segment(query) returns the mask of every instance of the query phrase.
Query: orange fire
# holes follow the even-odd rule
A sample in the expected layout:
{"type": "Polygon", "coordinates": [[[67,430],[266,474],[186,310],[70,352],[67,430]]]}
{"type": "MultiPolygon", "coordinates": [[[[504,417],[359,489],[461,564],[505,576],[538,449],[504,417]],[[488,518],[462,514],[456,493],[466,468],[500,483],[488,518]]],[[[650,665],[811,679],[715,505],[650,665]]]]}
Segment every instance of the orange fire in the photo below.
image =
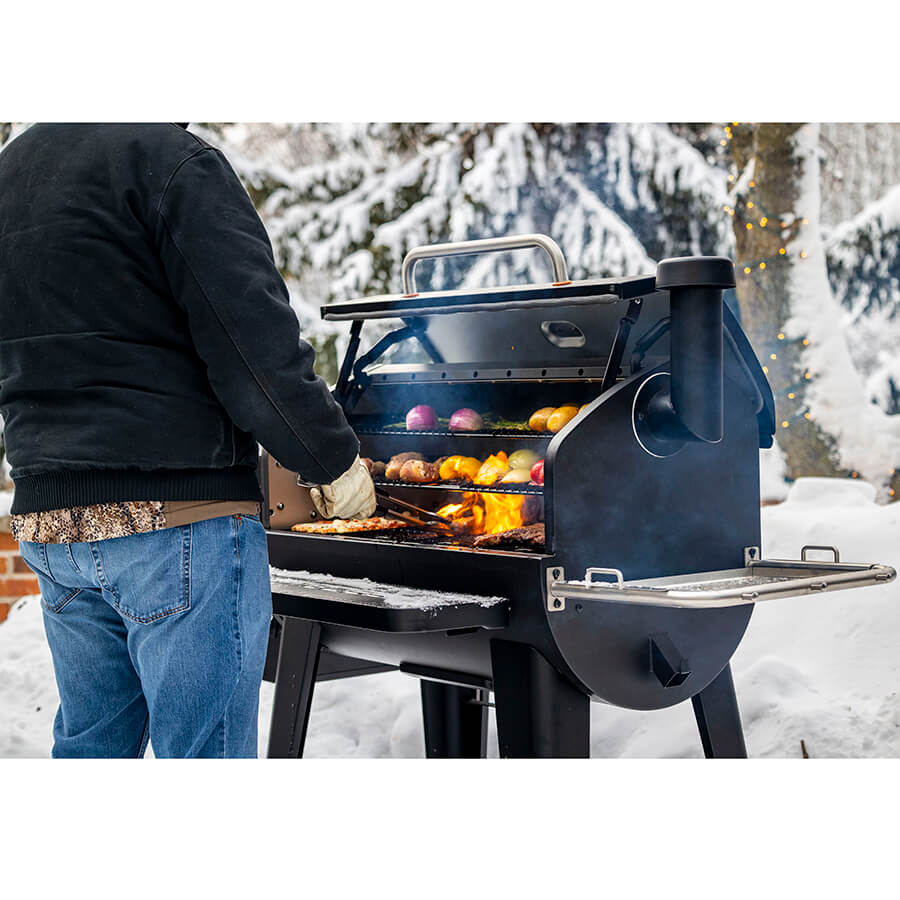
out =
{"type": "MultiPolygon", "coordinates": [[[[465,492],[462,502],[444,505],[437,513],[457,523],[471,534],[493,534],[519,527],[523,524],[521,509],[525,499],[523,495],[474,492],[465,492]]],[[[474,480],[475,484],[486,486],[494,484],[508,471],[507,455],[501,451],[485,460],[474,480]]]]}

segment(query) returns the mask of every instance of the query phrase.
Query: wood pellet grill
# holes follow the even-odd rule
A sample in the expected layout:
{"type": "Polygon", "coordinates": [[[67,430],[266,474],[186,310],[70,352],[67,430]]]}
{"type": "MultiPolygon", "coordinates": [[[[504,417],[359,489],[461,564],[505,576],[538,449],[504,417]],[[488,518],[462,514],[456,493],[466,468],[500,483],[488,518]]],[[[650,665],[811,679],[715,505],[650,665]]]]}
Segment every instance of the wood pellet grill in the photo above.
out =
{"type": "MultiPolygon", "coordinates": [[[[729,662],[759,601],[891,582],[897,573],[885,565],[845,564],[831,547],[829,561],[812,560],[806,547],[797,561],[760,558],[759,448],[771,446],[775,425],[772,391],[740,326],[723,302],[723,290],[734,286],[733,262],[724,258],[694,257],[662,261],[651,276],[570,281],[558,245],[541,234],[414,248],[402,264],[403,293],[328,304],[321,312],[326,320],[350,322],[349,343],[334,392],[361,441],[362,455],[379,460],[413,449],[430,458],[456,453],[482,458],[499,450],[533,449],[545,459],[545,484],[480,487],[476,490],[542,494],[546,541],[540,548],[482,549],[431,531],[352,536],[292,533],[289,526],[316,518],[306,488],[266,453],[261,460],[270,562],[291,575],[272,577],[274,611],[266,678],[276,681],[268,756],[302,756],[315,682],[395,670],[420,678],[426,752],[431,757],[485,756],[488,706],[494,704],[501,757],[588,757],[591,700],[644,711],[692,700],[705,756],[744,757],[746,752],[729,662]],[[421,259],[534,247],[548,252],[554,282],[474,290],[417,292],[413,270],[421,259]],[[498,413],[504,421],[525,420],[539,407],[588,406],[556,435],[497,427],[469,433],[407,431],[396,425],[415,404],[429,404],[444,415],[461,406],[498,413]],[[370,350],[360,355],[363,325],[372,320],[392,320],[370,350]],[[443,602],[415,604],[416,591],[454,594],[443,602]]],[[[460,498],[463,487],[378,482],[397,496],[432,510],[460,498]]]]}

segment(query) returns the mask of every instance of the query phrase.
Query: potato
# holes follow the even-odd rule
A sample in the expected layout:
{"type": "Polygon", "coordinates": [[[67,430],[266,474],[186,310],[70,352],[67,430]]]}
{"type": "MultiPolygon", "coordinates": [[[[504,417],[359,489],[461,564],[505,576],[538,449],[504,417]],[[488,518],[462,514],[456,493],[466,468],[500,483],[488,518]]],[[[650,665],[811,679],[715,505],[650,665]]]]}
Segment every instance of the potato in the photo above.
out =
{"type": "Polygon", "coordinates": [[[557,433],[563,429],[578,413],[578,407],[571,405],[557,408],[549,417],[547,421],[547,430],[553,433],[557,433]]]}
{"type": "Polygon", "coordinates": [[[546,407],[540,409],[533,413],[528,422],[529,428],[535,431],[542,432],[548,430],[547,426],[547,422],[550,416],[555,410],[551,407],[546,407]]]}
{"type": "Polygon", "coordinates": [[[397,480],[400,476],[400,471],[404,463],[410,460],[424,460],[423,454],[416,452],[405,452],[396,455],[391,458],[386,467],[385,474],[385,478],[389,480],[397,480]]]}
{"type": "Polygon", "coordinates": [[[429,483],[437,481],[439,478],[438,468],[435,464],[422,460],[416,460],[415,459],[404,462],[400,470],[399,477],[401,481],[413,483],[429,483]]]}
{"type": "Polygon", "coordinates": [[[361,460],[368,470],[370,474],[374,477],[384,476],[386,465],[383,461],[373,460],[369,458],[361,458],[361,460]]]}

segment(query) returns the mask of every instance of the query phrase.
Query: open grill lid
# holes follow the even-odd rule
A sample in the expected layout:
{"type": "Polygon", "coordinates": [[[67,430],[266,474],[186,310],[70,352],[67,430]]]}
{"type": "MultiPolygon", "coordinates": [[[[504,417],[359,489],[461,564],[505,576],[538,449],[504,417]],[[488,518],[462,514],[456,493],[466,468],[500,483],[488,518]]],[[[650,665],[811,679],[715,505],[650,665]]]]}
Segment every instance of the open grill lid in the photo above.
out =
{"type": "MultiPolygon", "coordinates": [[[[405,293],[362,298],[328,304],[321,308],[323,318],[332,321],[352,321],[350,341],[337,384],[336,396],[348,413],[376,373],[379,380],[399,382],[456,381],[490,377],[532,380],[560,378],[601,380],[601,392],[613,387],[618,374],[626,376],[669,360],[670,291],[657,288],[657,275],[570,281],[561,249],[548,236],[531,234],[413,248],[405,257],[401,274],[405,293]],[[415,265],[423,259],[528,248],[540,248],[550,256],[556,282],[466,290],[417,292],[414,277],[415,265]],[[400,319],[402,326],[382,337],[370,350],[358,356],[363,321],[371,319],[400,319]],[[417,361],[382,363],[385,352],[406,340],[420,345],[417,361]]],[[[760,447],[771,447],[775,426],[774,398],[759,362],[737,320],[726,305],[723,312],[723,331],[726,347],[738,365],[757,412],[760,447]]]]}

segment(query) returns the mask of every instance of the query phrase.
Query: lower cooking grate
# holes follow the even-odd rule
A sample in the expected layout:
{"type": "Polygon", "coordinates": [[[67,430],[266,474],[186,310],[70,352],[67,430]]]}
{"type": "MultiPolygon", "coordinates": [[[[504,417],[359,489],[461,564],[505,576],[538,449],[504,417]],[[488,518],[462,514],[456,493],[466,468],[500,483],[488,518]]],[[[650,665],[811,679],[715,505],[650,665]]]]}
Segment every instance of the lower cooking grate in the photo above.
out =
{"type": "Polygon", "coordinates": [[[533,543],[519,542],[510,542],[498,548],[484,547],[478,547],[475,542],[477,536],[466,534],[451,536],[437,530],[408,528],[382,532],[372,535],[379,540],[397,544],[412,543],[422,545],[461,547],[481,550],[485,552],[490,552],[495,549],[531,552],[542,554],[546,552],[543,543],[539,546],[533,543]]]}

